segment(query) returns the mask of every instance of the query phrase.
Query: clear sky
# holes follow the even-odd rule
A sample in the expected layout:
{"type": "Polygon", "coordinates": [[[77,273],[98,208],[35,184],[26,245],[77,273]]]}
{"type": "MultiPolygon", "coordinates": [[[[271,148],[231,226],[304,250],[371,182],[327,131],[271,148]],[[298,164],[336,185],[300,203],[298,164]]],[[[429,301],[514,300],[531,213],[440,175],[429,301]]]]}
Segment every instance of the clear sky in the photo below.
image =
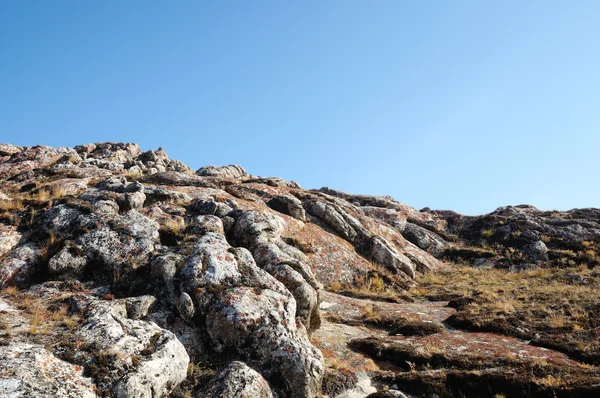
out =
{"type": "Polygon", "coordinates": [[[442,1],[147,1],[34,1],[0,0],[0,142],[27,145],[71,146],[82,143],[110,141],[138,142],[144,150],[162,146],[171,157],[181,159],[193,168],[209,164],[241,164],[252,174],[278,176],[299,182],[305,189],[326,186],[354,193],[388,194],[412,206],[451,209],[470,214],[488,212],[502,205],[528,203],[547,210],[600,206],[600,1],[442,1]]]}

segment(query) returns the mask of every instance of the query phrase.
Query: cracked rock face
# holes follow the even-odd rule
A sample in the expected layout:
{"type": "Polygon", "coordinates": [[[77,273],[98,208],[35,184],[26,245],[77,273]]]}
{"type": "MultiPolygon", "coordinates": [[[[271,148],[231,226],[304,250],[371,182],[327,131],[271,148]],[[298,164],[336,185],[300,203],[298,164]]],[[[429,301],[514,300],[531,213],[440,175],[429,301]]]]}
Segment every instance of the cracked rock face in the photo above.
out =
{"type": "MultiPolygon", "coordinates": [[[[336,282],[351,283],[369,273],[384,273],[395,289],[412,285],[416,273],[440,269],[445,266],[432,255],[436,237],[423,233],[410,242],[403,237],[405,223],[416,220],[422,228],[438,224],[440,218],[421,213],[389,198],[350,197],[335,191],[308,191],[280,178],[250,176],[240,165],[202,167],[196,173],[179,161],[171,159],[163,149],[145,151],[133,143],[97,143],[68,148],[0,146],[0,288],[15,286],[18,292],[6,300],[34,300],[36,310],[51,311],[44,316],[49,329],[42,334],[20,332],[18,336],[3,337],[0,352],[0,395],[34,396],[44,389],[59,397],[113,396],[118,397],[164,397],[174,394],[178,396],[318,397],[325,368],[322,354],[309,340],[322,324],[320,305],[323,286],[336,282]],[[193,377],[197,365],[216,371],[212,380],[193,377]],[[7,373],[3,369],[7,361],[20,369],[7,373]],[[52,371],[36,372],[40,360],[52,371]],[[393,216],[379,216],[383,212],[393,212],[393,216]]],[[[20,310],[29,323],[36,322],[30,312],[20,310]]]]}

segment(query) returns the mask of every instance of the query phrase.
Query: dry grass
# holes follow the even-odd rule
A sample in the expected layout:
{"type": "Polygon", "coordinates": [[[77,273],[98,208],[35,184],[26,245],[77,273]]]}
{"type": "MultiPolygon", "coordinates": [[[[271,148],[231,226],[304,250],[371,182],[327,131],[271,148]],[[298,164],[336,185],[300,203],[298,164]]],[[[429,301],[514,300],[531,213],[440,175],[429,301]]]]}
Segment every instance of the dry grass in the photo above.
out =
{"type": "Polygon", "coordinates": [[[32,336],[49,334],[61,328],[65,328],[72,331],[80,322],[80,318],[69,314],[67,306],[52,300],[48,301],[44,300],[37,296],[24,292],[19,292],[15,287],[9,287],[0,291],[0,294],[4,296],[10,296],[12,301],[29,316],[29,326],[27,333],[32,336]]]}
{"type": "Polygon", "coordinates": [[[19,199],[11,199],[7,200],[0,200],[0,211],[17,211],[22,210],[25,206],[23,200],[19,199]]]}
{"type": "Polygon", "coordinates": [[[486,239],[488,239],[492,237],[494,233],[494,230],[490,228],[488,229],[483,229],[481,232],[482,237],[486,239]]]}
{"type": "Polygon", "coordinates": [[[332,292],[336,293],[342,290],[342,284],[336,280],[329,285],[329,290],[332,292]]]}
{"type": "Polygon", "coordinates": [[[598,291],[600,291],[600,273],[585,266],[579,266],[565,269],[553,268],[541,268],[520,272],[512,272],[499,269],[460,267],[454,270],[432,276],[427,274],[418,279],[419,285],[408,292],[414,296],[441,295],[461,296],[470,300],[459,305],[456,317],[465,325],[470,324],[477,328],[510,334],[525,338],[532,338],[537,332],[551,346],[557,345],[562,351],[592,356],[589,360],[600,361],[600,306],[598,302],[598,291]],[[582,277],[573,280],[572,274],[582,277]]]}
{"type": "Polygon", "coordinates": [[[179,235],[182,231],[185,226],[186,225],[182,222],[171,219],[166,219],[161,221],[161,229],[164,230],[168,231],[176,235],[179,235]]]}
{"type": "Polygon", "coordinates": [[[19,292],[18,288],[15,286],[8,286],[0,291],[1,294],[7,296],[16,296],[19,292]]]}

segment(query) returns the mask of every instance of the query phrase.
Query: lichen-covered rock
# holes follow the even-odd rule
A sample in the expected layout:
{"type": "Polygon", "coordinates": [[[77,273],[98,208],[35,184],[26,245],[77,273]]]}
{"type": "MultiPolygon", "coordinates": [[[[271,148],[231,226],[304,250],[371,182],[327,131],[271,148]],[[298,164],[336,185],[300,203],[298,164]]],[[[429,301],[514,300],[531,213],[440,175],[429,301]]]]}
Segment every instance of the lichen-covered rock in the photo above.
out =
{"type": "Polygon", "coordinates": [[[48,270],[51,275],[67,275],[76,276],[81,275],[87,263],[85,252],[82,248],[68,242],[62,249],[49,260],[48,265],[48,270]]]}
{"type": "Polygon", "coordinates": [[[219,217],[211,215],[202,215],[193,218],[191,222],[191,231],[196,234],[200,235],[204,234],[208,232],[214,232],[223,235],[225,234],[222,220],[219,217]]]}
{"type": "MultiPolygon", "coordinates": [[[[443,269],[444,264],[431,255],[442,256],[457,225],[479,234],[468,238],[475,242],[487,226],[459,215],[428,210],[420,212],[389,197],[352,195],[332,190],[302,190],[298,184],[275,177],[252,177],[241,166],[203,167],[194,174],[185,164],[169,158],[163,149],[143,151],[134,143],[98,143],[66,148],[0,146],[0,190],[16,202],[4,202],[0,222],[0,285],[17,284],[52,308],[63,312],[62,301],[69,299],[82,322],[71,329],[78,355],[63,357],[87,367],[99,392],[118,397],[165,397],[185,376],[188,355],[196,362],[226,355],[235,362],[206,389],[208,395],[303,397],[319,396],[324,366],[322,354],[309,342],[322,323],[319,307],[324,284],[350,284],[379,275],[389,290],[409,287],[418,273],[443,269]]],[[[522,219],[523,225],[507,222],[511,229],[500,241],[512,241],[527,261],[544,256],[537,242],[547,242],[546,231],[561,231],[555,239],[592,239],[600,218],[595,212],[569,213],[569,219],[551,219],[532,208],[501,209],[491,217],[498,220],[522,219]]],[[[51,332],[40,337],[48,347],[56,347],[58,337],[51,332]]],[[[33,339],[24,325],[18,336],[33,339]]],[[[192,386],[194,392],[205,386],[192,386]]]]}
{"type": "Polygon", "coordinates": [[[413,278],[415,277],[415,270],[412,261],[407,257],[393,249],[389,243],[384,239],[376,236],[373,240],[372,253],[373,257],[378,263],[383,264],[387,267],[393,270],[398,270],[413,278]]]}
{"type": "Polygon", "coordinates": [[[22,283],[29,277],[34,270],[34,265],[40,254],[39,249],[32,244],[29,243],[15,248],[8,257],[0,261],[0,289],[8,285],[15,283],[22,283]]]}
{"type": "Polygon", "coordinates": [[[290,246],[280,238],[285,225],[284,220],[280,217],[266,212],[250,211],[238,212],[233,234],[239,243],[251,250],[258,265],[274,276],[286,286],[295,297],[297,305],[296,314],[310,333],[319,327],[321,321],[318,309],[320,283],[316,280],[308,263],[308,258],[298,250],[290,246]]]}
{"type": "Polygon", "coordinates": [[[292,196],[286,195],[277,195],[270,200],[267,205],[273,209],[281,213],[289,215],[301,221],[306,221],[306,213],[304,209],[300,200],[292,196]]]}
{"type": "Polygon", "coordinates": [[[21,240],[22,234],[18,232],[16,227],[0,223],[0,257],[1,257],[10,252],[19,242],[21,240]]]}
{"type": "Polygon", "coordinates": [[[130,210],[126,214],[114,216],[105,223],[98,219],[87,219],[87,222],[98,223],[97,227],[81,235],[76,242],[78,246],[86,249],[88,260],[92,261],[99,260],[110,269],[117,270],[127,265],[134,269],[145,264],[156,245],[159,237],[158,230],[158,224],[134,210],[130,210]]]}
{"type": "Polygon", "coordinates": [[[406,223],[404,228],[401,232],[406,239],[420,248],[436,256],[442,255],[441,254],[449,245],[439,235],[420,226],[410,223],[406,223]]]}
{"type": "Polygon", "coordinates": [[[97,398],[92,380],[83,376],[83,368],[69,363],[57,358],[41,345],[25,343],[13,343],[6,346],[0,345],[0,397],[13,398],[21,397],[36,398],[56,397],[61,398],[97,398]]]}
{"type": "Polygon", "coordinates": [[[267,382],[258,372],[242,362],[233,361],[213,379],[206,388],[196,393],[196,398],[272,398],[273,394],[267,382]]]}
{"type": "Polygon", "coordinates": [[[522,251],[534,262],[547,261],[548,259],[548,249],[544,242],[538,240],[528,244],[523,247],[522,251]]]}
{"type": "Polygon", "coordinates": [[[22,151],[22,148],[9,144],[1,144],[0,142],[0,156],[11,156],[22,151]]]}
{"type": "MultiPolygon", "coordinates": [[[[174,387],[186,377],[189,357],[184,347],[172,332],[162,329],[152,322],[128,318],[128,311],[135,304],[129,299],[124,300],[104,301],[82,296],[73,297],[74,305],[85,318],[85,324],[76,332],[80,339],[97,347],[103,355],[114,354],[115,360],[109,364],[111,373],[117,376],[123,373],[123,369],[132,369],[123,376],[114,380],[113,393],[116,398],[158,398],[167,396],[174,387]],[[136,362],[135,369],[130,368],[136,362]]],[[[143,299],[140,304],[145,307],[149,300],[143,299]]],[[[140,311],[134,309],[134,314],[139,318],[140,311]]]]}
{"type": "Polygon", "coordinates": [[[311,345],[301,323],[297,324],[295,319],[296,303],[289,291],[277,280],[255,265],[252,255],[245,249],[230,247],[224,236],[210,231],[197,241],[194,252],[188,259],[182,270],[182,290],[195,297],[197,310],[205,315],[204,325],[216,351],[234,351],[246,358],[252,358],[257,361],[267,378],[283,382],[282,393],[291,397],[314,397],[318,392],[323,371],[323,360],[320,352],[311,345]]]}
{"type": "MultiPolygon", "coordinates": [[[[76,151],[70,148],[53,148],[46,146],[37,146],[29,148],[25,148],[20,151],[15,151],[15,146],[7,150],[12,152],[12,156],[0,164],[0,178],[8,179],[25,171],[37,169],[49,166],[64,156],[77,155],[76,151]]],[[[4,151],[7,152],[6,146],[4,151]]]]}
{"type": "Polygon", "coordinates": [[[359,224],[358,220],[353,220],[350,223],[333,205],[323,202],[317,202],[311,208],[311,212],[315,215],[323,220],[346,240],[353,242],[357,237],[357,232],[351,223],[355,225],[359,224]]]}
{"type": "Polygon", "coordinates": [[[193,203],[192,208],[195,211],[203,215],[215,215],[219,217],[223,217],[230,213],[233,209],[232,207],[225,203],[215,201],[211,200],[200,199],[193,203]]]}
{"type": "Polygon", "coordinates": [[[233,178],[238,178],[245,177],[249,174],[239,165],[230,165],[228,166],[206,166],[201,168],[196,171],[196,174],[200,176],[218,177],[233,178]]]}

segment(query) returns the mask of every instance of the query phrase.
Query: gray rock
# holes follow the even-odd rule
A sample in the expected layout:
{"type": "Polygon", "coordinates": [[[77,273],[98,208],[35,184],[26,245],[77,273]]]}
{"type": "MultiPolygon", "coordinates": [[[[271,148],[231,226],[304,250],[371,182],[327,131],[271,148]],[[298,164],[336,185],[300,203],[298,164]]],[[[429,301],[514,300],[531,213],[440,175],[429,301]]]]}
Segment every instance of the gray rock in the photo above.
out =
{"type": "Polygon", "coordinates": [[[67,275],[76,276],[81,275],[87,263],[85,252],[82,248],[75,245],[68,241],[60,251],[49,260],[48,265],[48,270],[51,275],[67,275]]]}
{"type": "Polygon", "coordinates": [[[274,197],[266,203],[267,205],[273,209],[280,212],[291,216],[301,221],[306,221],[306,214],[304,209],[300,200],[292,196],[284,195],[279,195],[274,197]]]}
{"type": "Polygon", "coordinates": [[[239,214],[233,231],[233,235],[239,243],[251,250],[258,265],[274,276],[288,288],[296,300],[296,315],[310,333],[318,328],[321,322],[318,308],[319,302],[319,290],[321,286],[316,280],[313,274],[307,257],[298,250],[286,244],[280,237],[285,224],[281,217],[266,212],[254,211],[246,211],[239,214]]]}
{"type": "Polygon", "coordinates": [[[11,254],[0,262],[0,289],[10,284],[23,282],[31,273],[33,271],[33,267],[40,254],[39,249],[32,244],[30,243],[20,246],[13,250],[11,254]]]}
{"type": "Polygon", "coordinates": [[[436,256],[440,255],[445,250],[447,246],[446,242],[437,234],[417,225],[410,223],[406,223],[402,235],[410,242],[414,244],[418,247],[436,256]]]}
{"type": "Polygon", "coordinates": [[[195,314],[195,307],[192,299],[188,293],[182,292],[179,297],[177,304],[177,308],[181,316],[186,320],[192,320],[195,314]]]}
{"type": "Polygon", "coordinates": [[[126,193],[123,202],[123,210],[127,211],[130,210],[142,210],[143,206],[146,199],[146,195],[141,191],[136,191],[138,192],[126,193]]]}
{"type": "Polygon", "coordinates": [[[152,296],[148,295],[133,297],[129,297],[124,299],[126,307],[127,313],[128,318],[138,320],[146,317],[148,313],[151,306],[156,302],[156,298],[152,296]]]}
{"type": "Polygon", "coordinates": [[[192,208],[195,211],[203,215],[215,215],[219,217],[223,217],[230,213],[233,209],[229,205],[225,203],[208,200],[200,199],[193,203],[192,208]]]}
{"type": "Polygon", "coordinates": [[[2,143],[4,144],[0,144],[0,156],[11,156],[18,153],[22,151],[22,148],[10,144],[6,144],[2,143]]]}
{"type": "Polygon", "coordinates": [[[357,236],[357,232],[337,210],[333,205],[323,202],[314,203],[310,210],[315,215],[324,221],[345,239],[351,242],[353,242],[357,236]]]}
{"type": "Polygon", "coordinates": [[[224,236],[209,231],[197,241],[194,252],[187,260],[181,272],[181,289],[194,297],[197,310],[205,315],[205,328],[216,352],[233,351],[246,358],[253,358],[268,378],[274,377],[284,381],[283,392],[289,397],[315,397],[319,390],[324,367],[321,353],[309,343],[305,328],[295,320],[296,302],[288,290],[272,276],[256,266],[250,253],[245,249],[230,247],[224,236]]]}
{"type": "Polygon", "coordinates": [[[17,230],[16,226],[7,225],[0,223],[0,257],[1,257],[8,253],[18,244],[21,239],[22,235],[17,230]]]}
{"type": "Polygon", "coordinates": [[[49,209],[42,214],[40,224],[46,231],[54,233],[57,238],[66,238],[82,225],[82,221],[79,217],[83,214],[78,210],[64,204],[60,204],[49,209]]]}
{"type": "Polygon", "coordinates": [[[240,178],[248,176],[247,172],[240,166],[236,165],[231,165],[227,166],[206,166],[199,169],[195,172],[198,176],[213,177],[236,178],[240,178]]]}
{"type": "Polygon", "coordinates": [[[522,249],[523,253],[527,255],[532,261],[536,263],[540,261],[548,261],[548,249],[544,242],[540,241],[536,241],[526,245],[522,249]]]}
{"type": "Polygon", "coordinates": [[[186,377],[189,357],[184,347],[172,332],[162,329],[152,322],[129,319],[127,315],[127,300],[104,301],[82,296],[72,298],[84,314],[85,324],[75,333],[88,344],[93,344],[106,354],[115,354],[115,360],[109,364],[111,369],[130,369],[124,377],[114,381],[113,393],[116,398],[157,398],[166,396],[186,377]],[[132,370],[133,358],[137,358],[139,362],[132,370]]]}
{"type": "Polygon", "coordinates": [[[91,379],[83,376],[82,368],[59,359],[41,345],[18,342],[14,342],[7,346],[0,345],[0,397],[13,398],[21,397],[36,398],[56,397],[61,398],[96,398],[95,387],[91,379]]]}
{"type": "Polygon", "coordinates": [[[93,203],[93,210],[95,214],[102,216],[111,216],[119,214],[119,208],[118,204],[114,201],[110,200],[99,200],[93,203]]]}
{"type": "Polygon", "coordinates": [[[273,394],[266,380],[258,372],[242,362],[233,361],[211,381],[207,387],[196,394],[196,398],[237,398],[241,397],[264,398],[272,398],[273,394]]]}
{"type": "Polygon", "coordinates": [[[122,176],[112,176],[107,178],[95,186],[97,189],[118,192],[124,192],[127,182],[126,178],[122,176]]]}
{"type": "Polygon", "coordinates": [[[413,263],[409,258],[395,250],[383,237],[374,237],[372,241],[372,254],[375,261],[396,272],[403,272],[411,278],[415,278],[415,271],[413,263]]]}
{"type": "Polygon", "coordinates": [[[110,225],[100,223],[96,228],[82,235],[77,239],[76,244],[87,250],[88,260],[100,260],[106,266],[116,271],[126,265],[134,269],[144,264],[148,259],[158,241],[158,224],[133,209],[125,214],[113,217],[110,221],[110,225]]]}
{"type": "Polygon", "coordinates": [[[202,235],[208,232],[214,232],[219,234],[224,235],[224,228],[222,220],[218,217],[213,215],[201,215],[193,218],[190,224],[191,226],[191,232],[193,233],[202,235]]]}
{"type": "Polygon", "coordinates": [[[226,216],[221,218],[223,225],[224,232],[227,234],[230,232],[235,224],[235,220],[234,218],[229,216],[226,216]]]}

